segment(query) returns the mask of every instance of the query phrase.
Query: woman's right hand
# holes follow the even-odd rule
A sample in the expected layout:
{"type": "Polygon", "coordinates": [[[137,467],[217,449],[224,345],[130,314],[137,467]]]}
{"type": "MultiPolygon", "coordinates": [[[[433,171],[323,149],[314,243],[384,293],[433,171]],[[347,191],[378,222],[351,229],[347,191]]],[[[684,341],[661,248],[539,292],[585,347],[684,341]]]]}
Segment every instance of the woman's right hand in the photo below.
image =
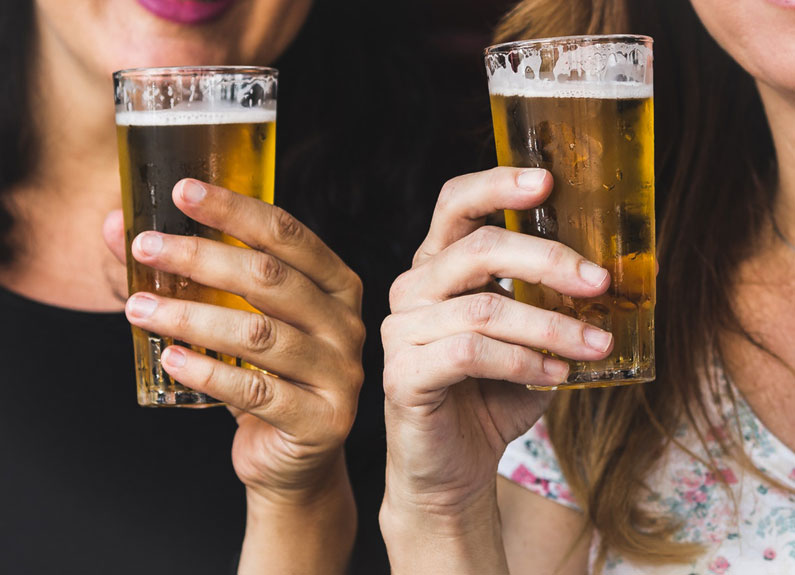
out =
{"type": "Polygon", "coordinates": [[[552,189],[552,178],[545,170],[501,168],[459,177],[445,183],[437,203],[429,233],[416,254],[412,268],[396,279],[390,293],[391,313],[381,327],[386,360],[384,375],[388,451],[386,491],[381,513],[381,522],[394,573],[507,573],[500,535],[495,485],[497,464],[507,444],[527,430],[541,416],[551,398],[550,393],[528,391],[525,384],[554,386],[566,380],[568,364],[535,350],[543,349],[574,360],[597,360],[608,356],[614,343],[610,334],[569,317],[515,301],[495,283],[494,277],[511,278],[545,285],[572,297],[593,297],[606,291],[610,274],[562,244],[485,225],[485,217],[501,209],[527,210],[542,203],[552,189]]]}

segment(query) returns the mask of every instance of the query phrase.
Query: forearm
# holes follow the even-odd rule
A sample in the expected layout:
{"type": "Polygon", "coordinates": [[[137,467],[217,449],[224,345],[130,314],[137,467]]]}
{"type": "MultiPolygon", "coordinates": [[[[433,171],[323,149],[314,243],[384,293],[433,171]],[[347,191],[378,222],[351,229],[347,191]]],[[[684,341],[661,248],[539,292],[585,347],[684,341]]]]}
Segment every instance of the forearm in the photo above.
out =
{"type": "Polygon", "coordinates": [[[238,571],[238,575],[334,575],[345,574],[356,532],[356,507],[345,467],[344,459],[341,455],[334,465],[327,482],[317,493],[303,496],[297,501],[287,501],[282,498],[268,497],[247,488],[247,524],[238,571]]]}
{"type": "Polygon", "coordinates": [[[487,493],[459,512],[433,510],[426,506],[407,503],[400,497],[395,496],[387,489],[380,517],[382,531],[387,547],[393,575],[412,575],[420,573],[467,575],[509,575],[502,539],[499,514],[495,493],[487,493]]]}

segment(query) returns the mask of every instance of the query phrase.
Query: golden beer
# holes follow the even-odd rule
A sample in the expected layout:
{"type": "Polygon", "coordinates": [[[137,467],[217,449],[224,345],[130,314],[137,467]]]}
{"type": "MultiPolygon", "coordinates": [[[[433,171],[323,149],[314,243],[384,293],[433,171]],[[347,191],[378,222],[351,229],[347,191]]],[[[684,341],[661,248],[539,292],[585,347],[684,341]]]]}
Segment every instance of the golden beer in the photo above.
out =
{"type": "MultiPolygon", "coordinates": [[[[245,107],[224,101],[202,102],[161,110],[124,110],[116,113],[116,118],[127,256],[128,284],[130,294],[145,290],[162,296],[255,311],[246,301],[235,295],[198,284],[187,278],[159,271],[137,262],[131,255],[131,242],[140,233],[149,229],[169,234],[204,237],[243,247],[240,241],[188,218],[173,204],[172,195],[173,186],[183,178],[193,178],[273,203],[276,112],[274,99],[261,106],[245,107]]],[[[160,355],[167,346],[176,343],[232,364],[250,366],[233,357],[132,327],[139,404],[149,406],[175,406],[198,407],[219,404],[215,399],[187,388],[172,379],[161,367],[160,355]]]]}
{"type": "MultiPolygon", "coordinates": [[[[511,66],[522,59],[507,60],[508,73],[491,75],[490,96],[498,164],[505,166],[546,168],[555,177],[554,190],[541,207],[525,211],[505,210],[506,228],[560,242],[611,272],[611,284],[604,296],[576,300],[546,287],[514,280],[515,297],[520,301],[584,321],[614,333],[614,350],[605,360],[589,362],[571,361],[569,379],[557,389],[595,387],[649,381],[655,378],[654,347],[655,264],[653,95],[651,82],[632,81],[626,77],[627,65],[647,54],[644,49],[617,61],[624,64],[621,82],[600,77],[587,78],[588,69],[581,61],[571,62],[575,51],[570,41],[567,48],[556,52],[554,45],[522,53],[522,58],[538,55],[536,70],[511,66]],[[566,74],[550,74],[544,81],[544,56],[550,69],[563,67],[566,74]]],[[[611,54],[609,46],[601,45],[598,51],[580,47],[579,59],[611,54]]],[[[623,38],[620,47],[626,53],[633,48],[623,38]]],[[[650,43],[647,61],[642,64],[650,66],[650,43]]]]}

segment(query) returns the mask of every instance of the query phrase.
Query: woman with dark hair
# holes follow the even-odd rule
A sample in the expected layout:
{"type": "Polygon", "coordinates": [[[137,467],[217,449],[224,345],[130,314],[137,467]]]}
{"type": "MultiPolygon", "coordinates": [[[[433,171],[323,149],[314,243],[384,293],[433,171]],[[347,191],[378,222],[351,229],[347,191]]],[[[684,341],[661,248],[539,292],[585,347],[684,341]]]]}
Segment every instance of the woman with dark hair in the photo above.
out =
{"type": "MultiPolygon", "coordinates": [[[[383,492],[384,439],[380,385],[368,385],[346,457],[342,449],[353,423],[362,376],[361,281],[294,213],[368,275],[367,283],[385,294],[400,255],[382,213],[398,216],[410,179],[401,169],[424,151],[422,141],[407,138],[423,117],[409,114],[413,102],[384,114],[379,96],[403,86],[408,74],[371,74],[383,60],[393,65],[411,61],[411,53],[393,43],[402,18],[393,10],[389,27],[364,3],[267,0],[203,2],[161,0],[85,1],[17,0],[0,5],[0,57],[5,78],[0,91],[0,304],[3,314],[0,425],[2,516],[0,523],[0,571],[10,573],[221,573],[236,567],[243,540],[239,573],[343,573],[378,573],[388,567],[375,519],[383,492]],[[273,341],[245,341],[246,329],[226,311],[152,297],[157,309],[128,302],[129,321],[176,334],[196,330],[192,339],[217,337],[264,369],[282,362],[282,380],[234,369],[176,347],[164,357],[165,368],[182,381],[239,407],[234,420],[225,410],[144,410],[135,405],[135,385],[124,268],[102,242],[121,252],[120,200],[111,72],[126,67],[194,64],[276,65],[281,72],[277,166],[277,209],[206,185],[204,200],[192,206],[176,187],[174,200],[193,217],[226,225],[223,214],[236,205],[236,229],[244,229],[268,252],[237,254],[233,259],[242,271],[249,255],[283,271],[284,285],[269,285],[247,273],[223,278],[216,258],[197,263],[212,285],[233,289],[231,282],[250,282],[251,304],[266,309],[270,300],[282,303],[265,317],[273,341]],[[368,141],[360,133],[377,125],[392,136],[368,141]],[[227,327],[210,334],[210,325],[227,327]]],[[[134,253],[148,265],[186,271],[191,265],[179,237],[163,235],[160,256],[134,253]]],[[[364,349],[376,374],[382,353],[376,337],[364,349]]],[[[381,298],[369,298],[364,316],[381,321],[381,298]]]]}
{"type": "Polygon", "coordinates": [[[786,0],[566,0],[523,0],[502,20],[494,39],[498,42],[576,34],[639,33],[655,38],[657,177],[659,228],[658,375],[656,383],[598,390],[538,393],[510,383],[552,384],[566,379],[566,365],[531,350],[548,349],[574,359],[603,357],[612,343],[589,347],[583,323],[512,301],[501,293],[480,293],[494,275],[541,281],[571,295],[594,295],[607,289],[607,277],[562,245],[482,226],[486,216],[499,209],[527,209],[541,203],[553,185],[546,172],[503,168],[456,178],[443,187],[429,233],[416,254],[414,265],[391,288],[392,313],[383,326],[388,449],[387,488],[380,518],[394,573],[443,572],[468,573],[659,574],[789,573],[795,571],[795,429],[791,415],[795,406],[791,311],[795,254],[793,127],[795,123],[795,8],[786,0]],[[544,420],[526,432],[545,410],[544,420]]]}

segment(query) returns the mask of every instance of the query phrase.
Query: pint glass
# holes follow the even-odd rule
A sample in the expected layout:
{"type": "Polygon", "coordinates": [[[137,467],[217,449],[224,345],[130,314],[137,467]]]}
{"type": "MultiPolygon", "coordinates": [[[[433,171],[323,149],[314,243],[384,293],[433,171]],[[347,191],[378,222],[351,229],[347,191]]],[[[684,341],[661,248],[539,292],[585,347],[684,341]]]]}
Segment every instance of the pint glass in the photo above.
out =
{"type": "Polygon", "coordinates": [[[648,381],[655,378],[654,348],[655,252],[652,39],[644,36],[580,36],[525,41],[489,47],[485,54],[498,163],[503,166],[547,168],[554,177],[554,189],[545,204],[528,211],[505,211],[507,229],[561,242],[611,272],[611,286],[603,296],[578,300],[558,293],[547,287],[514,280],[515,297],[520,301],[570,316],[614,333],[614,350],[604,361],[571,361],[568,381],[552,389],[600,387],[648,381]]]}
{"type": "MultiPolygon", "coordinates": [[[[147,291],[164,296],[242,309],[253,310],[242,298],[198,284],[187,278],[159,271],[136,262],[131,255],[131,241],[142,231],[155,230],[163,233],[204,237],[243,247],[239,241],[190,219],[176,208],[172,200],[172,188],[182,178],[194,178],[273,203],[277,75],[276,70],[264,68],[223,67],[201,68],[186,67],[124,70],[114,74],[117,131],[125,233],[129,292],[147,291]]],[[[232,364],[254,368],[233,357],[132,327],[139,405],[201,407],[220,404],[217,400],[187,388],[172,379],[160,366],[161,353],[169,345],[176,343],[232,364]]]]}

